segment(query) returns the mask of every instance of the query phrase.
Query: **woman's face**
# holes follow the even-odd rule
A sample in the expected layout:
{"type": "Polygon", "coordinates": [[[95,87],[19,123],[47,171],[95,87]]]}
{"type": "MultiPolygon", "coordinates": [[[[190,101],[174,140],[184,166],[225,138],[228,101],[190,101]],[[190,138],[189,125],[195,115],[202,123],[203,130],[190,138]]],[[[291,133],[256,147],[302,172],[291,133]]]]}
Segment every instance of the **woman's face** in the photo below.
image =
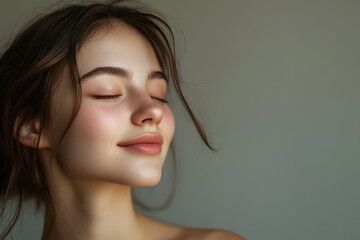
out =
{"type": "MultiPolygon", "coordinates": [[[[56,157],[57,162],[62,172],[68,177],[76,179],[85,179],[105,181],[131,186],[143,187],[156,185],[160,181],[162,168],[175,128],[175,121],[171,110],[167,104],[157,99],[166,99],[167,84],[165,79],[157,71],[162,72],[156,56],[152,47],[145,37],[128,25],[120,24],[107,30],[100,31],[94,35],[82,46],[77,57],[77,62],[82,83],[82,101],[79,112],[65,136],[56,157]],[[163,140],[160,153],[147,154],[118,146],[118,144],[148,134],[158,134],[162,136],[163,140]],[[128,71],[129,75],[125,75],[123,70],[128,71]],[[96,69],[104,71],[91,72],[96,69]],[[102,98],[97,96],[108,96],[102,98]]],[[[54,149],[70,117],[73,106],[73,99],[68,70],[66,68],[53,95],[50,126],[48,132],[48,136],[52,149],[54,149]]]]}

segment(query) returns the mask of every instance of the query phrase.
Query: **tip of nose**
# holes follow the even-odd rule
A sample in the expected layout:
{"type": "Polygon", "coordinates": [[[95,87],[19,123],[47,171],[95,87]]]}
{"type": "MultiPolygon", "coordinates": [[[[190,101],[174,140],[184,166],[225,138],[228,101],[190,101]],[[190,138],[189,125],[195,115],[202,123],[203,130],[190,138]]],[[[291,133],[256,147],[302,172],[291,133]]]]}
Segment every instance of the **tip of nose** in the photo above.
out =
{"type": "Polygon", "coordinates": [[[153,103],[151,106],[145,107],[144,105],[140,108],[135,111],[132,115],[132,117],[131,117],[133,122],[138,125],[147,123],[150,124],[159,125],[163,117],[163,109],[159,106],[153,103]]]}

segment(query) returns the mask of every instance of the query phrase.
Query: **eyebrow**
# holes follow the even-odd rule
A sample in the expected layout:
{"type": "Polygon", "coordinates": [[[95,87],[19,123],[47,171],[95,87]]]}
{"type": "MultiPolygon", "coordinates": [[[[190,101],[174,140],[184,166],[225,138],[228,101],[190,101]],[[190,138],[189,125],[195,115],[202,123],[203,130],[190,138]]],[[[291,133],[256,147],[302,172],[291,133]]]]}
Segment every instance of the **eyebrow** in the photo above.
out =
{"type": "MultiPolygon", "coordinates": [[[[109,75],[118,76],[123,78],[130,79],[132,75],[132,73],[130,70],[118,67],[98,67],[80,77],[80,81],[84,81],[92,77],[102,75],[109,75]]],[[[147,80],[158,79],[164,79],[168,84],[168,80],[165,74],[161,71],[153,71],[148,74],[147,80]]]]}

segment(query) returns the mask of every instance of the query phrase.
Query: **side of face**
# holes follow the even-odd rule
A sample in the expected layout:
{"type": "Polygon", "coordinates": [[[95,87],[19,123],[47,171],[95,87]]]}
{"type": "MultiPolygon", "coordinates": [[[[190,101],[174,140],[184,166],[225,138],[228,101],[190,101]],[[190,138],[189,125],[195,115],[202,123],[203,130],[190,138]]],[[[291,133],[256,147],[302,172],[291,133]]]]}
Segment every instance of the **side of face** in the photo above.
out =
{"type": "MultiPolygon", "coordinates": [[[[88,179],[98,181],[106,181],[136,187],[154,186],[160,181],[163,164],[175,130],[175,121],[171,110],[167,104],[157,99],[166,99],[167,82],[159,77],[148,79],[149,73],[153,71],[162,71],[152,46],[144,36],[130,26],[123,24],[119,24],[106,31],[100,31],[90,38],[81,48],[77,57],[77,61],[80,77],[99,67],[109,67],[126,69],[132,73],[128,78],[111,74],[101,74],[90,76],[82,81],[82,100],[79,112],[67,132],[53,161],[63,176],[69,179],[88,179]],[[146,133],[157,133],[163,137],[162,152],[157,155],[146,155],[120,147],[116,144],[136,138],[146,133]],[[108,96],[108,98],[101,98],[97,96],[108,96]]],[[[69,118],[73,107],[73,99],[68,69],[65,69],[55,90],[51,104],[51,121],[46,135],[50,142],[51,150],[55,148],[69,118]]],[[[52,171],[47,159],[47,155],[43,149],[42,159],[47,167],[47,171],[52,171]]]]}

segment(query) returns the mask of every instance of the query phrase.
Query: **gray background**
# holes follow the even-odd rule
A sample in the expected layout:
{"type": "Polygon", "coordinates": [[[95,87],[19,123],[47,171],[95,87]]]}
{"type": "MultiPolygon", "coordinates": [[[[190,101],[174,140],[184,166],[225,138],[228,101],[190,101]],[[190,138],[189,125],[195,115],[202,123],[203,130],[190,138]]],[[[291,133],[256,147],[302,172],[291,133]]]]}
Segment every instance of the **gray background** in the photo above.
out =
{"type": "MultiPolygon", "coordinates": [[[[301,240],[360,239],[360,210],[359,206],[360,154],[360,69],[360,1],[333,1],[227,0],[223,1],[207,0],[152,0],[144,1],[177,23],[173,23],[179,43],[178,53],[185,94],[194,110],[203,121],[214,144],[221,151],[214,153],[205,147],[191,122],[181,107],[173,103],[176,122],[174,141],[177,149],[178,185],[174,201],[169,208],[161,212],[144,213],[155,218],[181,225],[205,228],[217,228],[231,230],[248,239],[301,240]]],[[[0,1],[0,38],[5,39],[42,6],[46,6],[52,1],[36,0],[0,1]]],[[[149,205],[158,206],[165,200],[170,191],[171,159],[169,154],[164,169],[163,178],[157,187],[135,190],[136,195],[149,205]]],[[[13,231],[14,239],[40,239],[43,220],[42,213],[34,214],[30,204],[24,211],[23,221],[13,231]]]]}

